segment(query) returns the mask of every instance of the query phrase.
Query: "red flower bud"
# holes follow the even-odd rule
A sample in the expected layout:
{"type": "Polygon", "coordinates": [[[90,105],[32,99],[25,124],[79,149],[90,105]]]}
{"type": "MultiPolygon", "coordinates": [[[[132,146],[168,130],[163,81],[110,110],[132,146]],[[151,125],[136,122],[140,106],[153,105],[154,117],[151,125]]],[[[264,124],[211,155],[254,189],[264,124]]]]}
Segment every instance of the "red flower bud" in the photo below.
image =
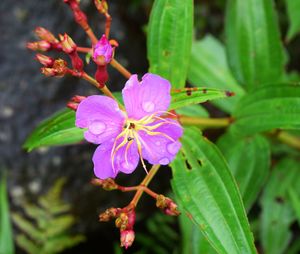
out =
{"type": "Polygon", "coordinates": [[[121,231],[120,238],[121,247],[125,247],[125,249],[126,249],[132,245],[134,241],[135,237],[135,234],[133,230],[131,229],[129,230],[127,230],[121,231]]]}
{"type": "Polygon", "coordinates": [[[37,54],[36,56],[36,60],[37,60],[43,65],[46,67],[52,67],[54,63],[54,59],[45,55],[41,54],[37,54]]]}
{"type": "Polygon", "coordinates": [[[36,51],[40,51],[44,52],[48,51],[51,47],[51,44],[48,42],[44,40],[40,41],[32,42],[27,42],[26,47],[29,49],[36,51]]]}
{"type": "Polygon", "coordinates": [[[37,27],[35,30],[36,35],[42,40],[44,40],[50,43],[54,43],[54,44],[59,42],[51,32],[46,29],[42,27],[37,27]]]}
{"type": "Polygon", "coordinates": [[[59,37],[61,42],[62,49],[65,53],[69,54],[75,51],[76,51],[77,46],[76,45],[70,36],[65,33],[66,34],[62,35],[60,33],[59,37]]]}
{"type": "Polygon", "coordinates": [[[56,60],[55,60],[53,65],[52,68],[41,68],[42,72],[45,76],[51,76],[62,77],[68,72],[67,63],[67,62],[62,59],[58,59],[56,60]]]}
{"type": "Polygon", "coordinates": [[[107,68],[106,65],[98,65],[97,68],[97,70],[95,74],[95,78],[99,84],[99,86],[100,88],[104,87],[105,83],[107,82],[108,78],[107,68]]]}

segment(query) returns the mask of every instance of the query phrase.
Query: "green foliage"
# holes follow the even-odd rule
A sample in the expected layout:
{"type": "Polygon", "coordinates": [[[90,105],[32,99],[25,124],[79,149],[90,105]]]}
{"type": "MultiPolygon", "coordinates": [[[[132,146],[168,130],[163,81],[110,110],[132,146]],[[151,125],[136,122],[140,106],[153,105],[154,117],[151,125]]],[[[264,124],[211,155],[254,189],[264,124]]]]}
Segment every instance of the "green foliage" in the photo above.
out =
{"type": "Polygon", "coordinates": [[[85,240],[84,235],[70,235],[69,230],[75,223],[75,219],[71,212],[71,207],[60,198],[65,179],[63,178],[57,180],[53,187],[45,195],[40,197],[38,201],[38,205],[26,204],[23,206],[26,217],[14,212],[12,216],[15,225],[21,230],[21,234],[17,235],[16,240],[17,244],[28,253],[33,254],[52,254],[59,253],[65,249],[72,247],[85,240]]]}
{"type": "Polygon", "coordinates": [[[231,127],[232,131],[240,135],[249,135],[265,131],[269,131],[276,128],[287,129],[300,129],[300,120],[299,116],[300,110],[300,85],[290,84],[273,84],[271,85],[261,86],[243,97],[237,106],[235,111],[233,114],[235,121],[231,127]]]}
{"type": "Polygon", "coordinates": [[[0,254],[12,254],[16,251],[14,251],[14,246],[12,232],[10,217],[9,206],[7,195],[6,175],[4,173],[0,172],[0,254]]]}
{"type": "Polygon", "coordinates": [[[295,215],[289,197],[289,191],[291,190],[296,192],[299,198],[300,192],[300,185],[299,162],[289,159],[284,159],[277,164],[273,171],[264,191],[261,201],[262,210],[261,219],[261,240],[264,251],[267,254],[281,254],[285,252],[292,238],[292,233],[290,229],[291,224],[295,221],[295,215]]]}
{"type": "Polygon", "coordinates": [[[172,186],[179,202],[193,221],[199,228],[218,253],[256,253],[253,241],[245,211],[238,188],[222,155],[218,149],[206,139],[202,137],[197,129],[187,129],[182,139],[182,153],[178,154],[176,158],[171,165],[173,172],[172,186]]]}
{"type": "Polygon", "coordinates": [[[275,82],[279,82],[283,76],[284,70],[284,55],[281,43],[279,29],[277,22],[277,18],[274,9],[274,4],[273,0],[228,0],[227,4],[225,25],[227,54],[229,63],[236,78],[239,82],[249,90],[253,89],[262,84],[275,82]]]}
{"type": "Polygon", "coordinates": [[[148,39],[147,43],[148,47],[148,57],[150,65],[150,72],[158,74],[167,79],[171,82],[173,88],[184,88],[189,64],[190,53],[192,42],[193,20],[193,0],[155,0],[153,6],[149,22],[148,39]]]}
{"type": "Polygon", "coordinates": [[[227,133],[218,141],[218,145],[229,165],[229,167],[237,182],[246,210],[249,210],[257,198],[259,193],[264,185],[269,172],[270,164],[270,149],[268,141],[263,136],[257,135],[252,137],[240,138],[234,136],[227,133]]]}
{"type": "Polygon", "coordinates": [[[82,140],[83,136],[83,130],[75,127],[75,112],[69,109],[63,109],[47,119],[40,124],[38,126],[33,132],[27,139],[23,147],[29,151],[39,147],[44,146],[62,145],[71,144],[82,140]]]}
{"type": "Polygon", "coordinates": [[[211,88],[218,88],[224,90],[230,90],[236,94],[231,98],[226,98],[221,100],[213,101],[212,103],[218,106],[218,107],[226,112],[232,112],[237,102],[245,92],[241,86],[239,86],[237,82],[233,76],[228,66],[224,46],[217,39],[210,35],[207,35],[203,40],[193,42],[191,54],[191,57],[188,75],[188,80],[195,86],[204,85],[211,88]]]}
{"type": "Polygon", "coordinates": [[[300,18],[299,14],[300,6],[300,0],[284,0],[286,1],[287,9],[290,25],[289,24],[289,29],[287,35],[287,39],[290,40],[298,33],[300,32],[300,18]]]}

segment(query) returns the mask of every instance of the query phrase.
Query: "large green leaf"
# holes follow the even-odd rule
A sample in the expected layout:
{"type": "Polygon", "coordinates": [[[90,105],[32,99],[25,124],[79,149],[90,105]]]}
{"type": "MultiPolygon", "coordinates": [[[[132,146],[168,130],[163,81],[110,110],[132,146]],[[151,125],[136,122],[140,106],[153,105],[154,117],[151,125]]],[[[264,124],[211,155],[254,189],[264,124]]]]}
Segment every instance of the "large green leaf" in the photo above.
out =
{"type": "Polygon", "coordinates": [[[227,7],[225,27],[226,33],[226,44],[228,59],[233,72],[238,81],[249,89],[256,87],[261,84],[280,81],[284,72],[284,64],[285,60],[278,27],[276,14],[275,13],[273,0],[227,0],[227,7]]]}
{"type": "Polygon", "coordinates": [[[253,136],[254,137],[240,138],[236,137],[227,133],[218,140],[218,145],[229,165],[229,167],[236,180],[243,199],[246,210],[250,210],[266,180],[269,172],[270,162],[270,149],[268,141],[263,137],[259,135],[253,136]]]}
{"type": "Polygon", "coordinates": [[[171,94],[172,97],[171,102],[169,109],[170,110],[178,109],[179,108],[194,104],[202,103],[207,101],[210,100],[218,99],[228,97],[230,97],[234,95],[231,91],[225,91],[217,89],[209,88],[187,88],[183,89],[178,89],[172,91],[171,94]]]}
{"type": "Polygon", "coordinates": [[[182,239],[181,237],[182,245],[182,249],[181,254],[215,254],[216,252],[205,238],[201,232],[195,224],[194,225],[184,212],[179,218],[179,223],[181,231],[182,239]]]}
{"type": "Polygon", "coordinates": [[[148,57],[150,64],[150,72],[160,75],[167,79],[171,82],[173,88],[181,88],[185,86],[192,42],[193,20],[193,0],[155,0],[150,17],[149,26],[147,46],[148,50],[148,57]]]}
{"type": "Polygon", "coordinates": [[[2,173],[0,170],[0,254],[13,254],[14,252],[14,248],[12,230],[10,219],[9,203],[8,202],[7,194],[6,177],[2,173]]]}
{"type": "Polygon", "coordinates": [[[212,36],[208,35],[202,40],[193,42],[189,70],[188,75],[188,79],[192,85],[197,86],[201,85],[213,88],[217,88],[225,90],[229,90],[234,92],[235,96],[229,99],[225,99],[212,102],[223,110],[227,112],[232,112],[237,102],[240,98],[245,92],[241,86],[239,86],[237,82],[233,76],[228,66],[224,46],[217,39],[212,36]]]}
{"type": "Polygon", "coordinates": [[[222,155],[216,146],[200,135],[199,131],[195,128],[192,129],[186,128],[182,141],[182,151],[171,164],[173,173],[172,187],[182,207],[185,209],[189,216],[199,228],[210,243],[218,253],[242,254],[256,253],[252,235],[238,188],[222,155]]]}
{"type": "Polygon", "coordinates": [[[42,122],[27,139],[23,147],[29,151],[39,147],[44,146],[63,145],[75,143],[81,141],[83,138],[83,134],[84,130],[75,127],[75,112],[69,109],[65,109],[60,111],[54,115],[42,122]]]}
{"type": "Polygon", "coordinates": [[[300,0],[286,0],[287,9],[290,25],[289,23],[289,28],[288,32],[287,37],[288,40],[292,39],[296,34],[300,32],[300,18],[299,14],[300,6],[300,0]]]}
{"type": "Polygon", "coordinates": [[[299,162],[289,159],[285,159],[279,163],[274,169],[265,189],[261,201],[262,210],[261,221],[261,240],[264,251],[267,254],[280,254],[284,253],[292,237],[292,233],[290,229],[290,225],[295,219],[295,215],[290,202],[289,201],[289,189],[294,187],[298,194],[300,193],[300,188],[299,184],[300,180],[299,167],[299,162]]]}
{"type": "Polygon", "coordinates": [[[237,106],[233,115],[235,120],[231,127],[234,132],[240,135],[248,135],[260,132],[267,131],[277,128],[286,129],[300,129],[300,85],[288,84],[275,84],[271,85],[262,86],[243,97],[237,106]]]}

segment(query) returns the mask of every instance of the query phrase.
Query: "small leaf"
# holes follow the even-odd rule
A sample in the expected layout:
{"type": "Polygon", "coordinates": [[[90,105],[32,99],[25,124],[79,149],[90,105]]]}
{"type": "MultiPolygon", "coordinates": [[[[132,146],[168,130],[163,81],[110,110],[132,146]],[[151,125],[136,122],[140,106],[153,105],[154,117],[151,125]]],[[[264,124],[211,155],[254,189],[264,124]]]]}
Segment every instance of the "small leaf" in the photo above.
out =
{"type": "Polygon", "coordinates": [[[172,95],[171,103],[169,109],[170,110],[178,109],[179,108],[194,104],[202,103],[211,100],[223,98],[232,96],[234,95],[232,92],[220,90],[219,89],[207,88],[198,88],[193,88],[175,89],[171,91],[171,97],[172,95]]]}
{"type": "Polygon", "coordinates": [[[69,109],[65,109],[60,111],[51,117],[50,117],[41,123],[27,139],[23,147],[29,151],[42,146],[65,145],[80,142],[83,138],[83,134],[84,130],[79,128],[75,127],[75,112],[69,109]]]}
{"type": "Polygon", "coordinates": [[[269,173],[270,163],[270,149],[268,141],[264,137],[257,135],[252,137],[242,138],[241,139],[227,133],[218,140],[218,146],[222,152],[228,163],[230,169],[236,180],[243,199],[246,210],[249,211],[256,199],[264,184],[269,173]]]}
{"type": "Polygon", "coordinates": [[[148,57],[150,64],[150,72],[160,75],[170,81],[173,88],[184,88],[186,79],[192,42],[193,20],[193,0],[155,0],[152,9],[149,22],[148,39],[147,41],[148,57]]]}
{"type": "Polygon", "coordinates": [[[283,254],[292,238],[292,234],[289,227],[295,218],[294,212],[288,199],[288,191],[291,187],[299,189],[299,183],[300,179],[299,170],[299,162],[289,159],[281,160],[273,170],[270,178],[265,188],[261,201],[262,210],[261,219],[261,240],[264,251],[267,254],[283,254]]]}
{"type": "Polygon", "coordinates": [[[277,17],[274,8],[274,0],[228,0],[227,3],[225,27],[226,37],[226,47],[229,64],[237,80],[249,90],[265,83],[280,82],[283,76],[285,59],[279,31],[277,17]]]}
{"type": "Polygon", "coordinates": [[[216,146],[201,136],[198,130],[186,128],[182,141],[182,153],[179,153],[171,165],[173,173],[172,187],[180,204],[185,210],[193,221],[199,228],[210,243],[218,253],[227,254],[256,253],[254,241],[239,192],[235,182],[222,155],[216,146]]]}
{"type": "Polygon", "coordinates": [[[286,0],[287,10],[288,15],[289,19],[289,27],[287,35],[287,39],[290,40],[298,33],[300,32],[300,18],[299,14],[300,4],[300,0],[286,0]]]}
{"type": "Polygon", "coordinates": [[[238,104],[234,113],[233,114],[235,120],[231,127],[233,132],[239,135],[248,135],[271,130],[276,128],[287,129],[300,129],[300,120],[299,116],[300,112],[300,85],[284,84],[276,84],[270,85],[262,86],[255,90],[244,96],[238,104]]]}
{"type": "Polygon", "coordinates": [[[0,254],[12,254],[15,252],[14,248],[12,231],[10,217],[9,204],[7,196],[7,194],[6,175],[4,174],[0,171],[0,222],[0,254]]]}
{"type": "Polygon", "coordinates": [[[220,89],[233,91],[236,95],[229,99],[225,99],[214,101],[213,100],[212,104],[216,105],[223,110],[227,112],[232,112],[237,102],[244,93],[244,89],[240,86],[233,76],[228,66],[224,47],[217,39],[212,36],[208,35],[202,40],[193,42],[189,70],[188,75],[188,79],[192,85],[197,86],[200,84],[213,88],[218,88],[220,89]]]}
{"type": "Polygon", "coordinates": [[[17,244],[28,253],[33,254],[40,254],[41,252],[40,247],[35,244],[35,243],[30,240],[24,235],[22,234],[17,236],[16,239],[17,244]]]}

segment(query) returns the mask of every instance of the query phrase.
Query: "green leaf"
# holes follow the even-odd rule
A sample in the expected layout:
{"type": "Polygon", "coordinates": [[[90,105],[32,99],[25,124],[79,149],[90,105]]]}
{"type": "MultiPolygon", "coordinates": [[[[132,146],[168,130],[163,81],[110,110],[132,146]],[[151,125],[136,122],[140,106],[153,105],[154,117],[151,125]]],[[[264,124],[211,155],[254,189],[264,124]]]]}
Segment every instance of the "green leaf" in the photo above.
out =
{"type": "Polygon", "coordinates": [[[169,109],[170,110],[178,109],[179,108],[194,104],[202,103],[207,101],[210,100],[218,99],[233,96],[232,92],[220,90],[219,89],[207,88],[187,88],[183,89],[176,89],[171,91],[171,97],[172,95],[171,103],[169,109]]]}
{"type": "Polygon", "coordinates": [[[292,238],[292,234],[289,228],[295,217],[293,210],[289,201],[289,197],[288,192],[291,187],[299,189],[299,183],[300,179],[299,170],[299,162],[289,159],[281,160],[273,170],[270,178],[265,188],[261,201],[262,210],[261,219],[261,241],[265,254],[283,254],[292,238]]]}
{"type": "Polygon", "coordinates": [[[75,143],[80,142],[83,138],[83,134],[84,130],[79,128],[75,127],[75,112],[69,109],[63,109],[54,115],[50,117],[41,123],[27,139],[23,147],[29,151],[31,151],[36,148],[43,146],[63,145],[75,143]]]}
{"type": "Polygon", "coordinates": [[[179,217],[179,222],[182,235],[182,254],[215,254],[216,252],[205,238],[199,229],[198,229],[196,225],[192,223],[190,219],[185,215],[187,214],[181,214],[179,217]]]}
{"type": "Polygon", "coordinates": [[[193,0],[155,0],[152,9],[149,22],[148,39],[147,43],[148,57],[150,64],[150,72],[158,74],[167,79],[171,82],[173,88],[183,88],[185,85],[189,63],[190,54],[192,42],[193,20],[193,0]]]}
{"type": "Polygon", "coordinates": [[[0,254],[12,254],[15,252],[14,248],[12,231],[10,217],[9,204],[7,196],[7,191],[6,178],[5,174],[4,174],[0,172],[0,178],[1,176],[0,183],[0,254]]]}
{"type": "Polygon", "coordinates": [[[183,108],[176,109],[176,113],[180,115],[183,115],[193,117],[209,117],[209,114],[207,110],[199,105],[188,105],[190,106],[181,107],[183,108]]]}
{"type": "Polygon", "coordinates": [[[218,253],[234,254],[241,253],[245,254],[256,253],[253,241],[254,241],[249,225],[238,188],[222,155],[216,146],[200,135],[199,130],[186,128],[182,141],[182,151],[171,164],[173,173],[172,187],[181,205],[189,215],[189,216],[199,228],[210,243],[218,253]]]}
{"type": "Polygon", "coordinates": [[[232,112],[237,102],[244,93],[245,93],[242,87],[238,85],[238,83],[233,76],[228,66],[224,46],[217,39],[212,36],[208,35],[202,40],[193,42],[189,70],[188,75],[188,79],[192,85],[197,86],[205,86],[213,88],[217,88],[225,90],[229,90],[234,92],[235,96],[229,99],[224,99],[211,102],[216,105],[223,110],[227,112],[232,112]]]}
{"type": "Polygon", "coordinates": [[[22,234],[23,235],[17,235],[16,240],[17,244],[28,253],[33,254],[41,254],[41,250],[40,250],[39,246],[38,246],[33,242],[26,237],[26,236],[22,234]]]}
{"type": "Polygon", "coordinates": [[[237,80],[249,90],[265,83],[279,82],[283,76],[284,70],[284,63],[285,61],[283,48],[281,42],[277,18],[275,13],[273,0],[228,0],[227,5],[225,26],[226,38],[226,47],[229,64],[237,80]]]}
{"type": "Polygon", "coordinates": [[[243,97],[237,106],[233,116],[235,120],[231,127],[232,131],[240,135],[248,135],[271,130],[276,128],[287,129],[300,129],[300,120],[299,116],[300,112],[300,85],[286,84],[275,84],[271,85],[262,86],[243,97]]]}
{"type": "Polygon", "coordinates": [[[240,138],[236,137],[227,133],[218,140],[218,146],[222,152],[228,163],[229,167],[237,182],[246,209],[248,212],[257,198],[260,191],[264,184],[269,173],[270,163],[270,149],[268,141],[263,137],[259,135],[253,136],[254,137],[240,138]]]}
{"type": "Polygon", "coordinates": [[[300,226],[300,193],[298,193],[292,188],[290,188],[289,191],[289,195],[291,202],[291,204],[293,208],[296,215],[296,217],[298,221],[298,225],[300,226]]]}
{"type": "Polygon", "coordinates": [[[287,10],[288,15],[290,24],[289,27],[289,29],[287,35],[287,39],[290,40],[298,33],[300,32],[300,18],[299,14],[300,4],[300,0],[286,0],[287,10]]]}

